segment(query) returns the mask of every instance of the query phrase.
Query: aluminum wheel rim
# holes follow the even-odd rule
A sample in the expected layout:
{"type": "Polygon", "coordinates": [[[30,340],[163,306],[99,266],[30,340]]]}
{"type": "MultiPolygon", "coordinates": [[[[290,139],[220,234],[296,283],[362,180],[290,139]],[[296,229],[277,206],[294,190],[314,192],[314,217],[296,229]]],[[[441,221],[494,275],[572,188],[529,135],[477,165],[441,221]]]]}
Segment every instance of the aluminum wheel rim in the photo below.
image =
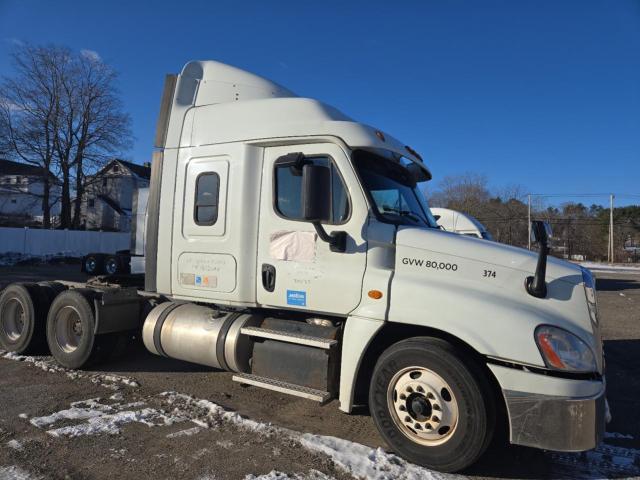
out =
{"type": "Polygon", "coordinates": [[[2,329],[8,339],[13,342],[17,341],[23,333],[25,326],[25,309],[23,303],[17,298],[10,298],[5,304],[0,314],[2,329]]]}
{"type": "Polygon", "coordinates": [[[105,270],[108,274],[112,275],[116,273],[117,267],[116,262],[112,260],[108,260],[105,266],[105,270]]]}
{"type": "Polygon", "coordinates": [[[56,318],[55,331],[56,341],[59,347],[65,352],[70,353],[76,350],[80,343],[83,333],[82,323],[78,310],[72,306],[65,306],[57,313],[56,318]]]}
{"type": "Polygon", "coordinates": [[[413,366],[404,369],[396,373],[389,384],[387,395],[388,406],[394,422],[403,434],[414,442],[428,446],[435,446],[440,445],[448,441],[456,430],[459,414],[458,404],[451,388],[447,382],[434,372],[424,367],[413,366]]]}

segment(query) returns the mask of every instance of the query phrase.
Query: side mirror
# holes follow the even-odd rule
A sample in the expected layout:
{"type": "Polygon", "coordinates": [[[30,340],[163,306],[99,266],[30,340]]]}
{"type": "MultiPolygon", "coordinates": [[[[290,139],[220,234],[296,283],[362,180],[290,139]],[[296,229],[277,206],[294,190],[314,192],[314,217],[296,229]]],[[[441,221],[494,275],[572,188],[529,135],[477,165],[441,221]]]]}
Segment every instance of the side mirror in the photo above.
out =
{"type": "Polygon", "coordinates": [[[302,169],[302,193],[301,198],[303,219],[312,223],[320,239],[330,244],[330,250],[334,252],[346,252],[346,232],[333,232],[329,235],[321,224],[331,221],[331,172],[329,167],[310,164],[305,164],[302,169]]]}
{"type": "Polygon", "coordinates": [[[331,218],[331,173],[329,167],[309,164],[308,164],[303,166],[302,171],[302,193],[301,197],[302,205],[302,213],[304,220],[311,222],[328,222],[331,218]]]}
{"type": "Polygon", "coordinates": [[[539,243],[541,245],[548,246],[548,241],[552,236],[552,230],[550,224],[546,222],[542,221],[532,221],[531,226],[531,232],[532,240],[539,243]]]}
{"type": "Polygon", "coordinates": [[[532,221],[531,228],[532,239],[540,244],[540,249],[534,276],[530,276],[525,279],[525,287],[529,294],[538,298],[545,298],[547,293],[546,282],[545,283],[547,258],[549,251],[548,241],[552,234],[550,225],[546,222],[540,221],[532,221]]]}

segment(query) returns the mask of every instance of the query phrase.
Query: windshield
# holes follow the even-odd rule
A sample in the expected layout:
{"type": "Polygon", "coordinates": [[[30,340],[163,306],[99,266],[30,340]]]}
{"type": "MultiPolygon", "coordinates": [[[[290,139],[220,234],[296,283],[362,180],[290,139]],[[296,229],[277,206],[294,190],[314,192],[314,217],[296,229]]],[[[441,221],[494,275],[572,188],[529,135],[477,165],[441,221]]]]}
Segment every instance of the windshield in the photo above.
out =
{"type": "Polygon", "coordinates": [[[406,166],[414,162],[405,158],[395,159],[388,158],[363,150],[356,150],[353,154],[353,161],[356,169],[379,215],[385,220],[393,223],[406,225],[438,228],[437,224],[432,215],[425,197],[418,187],[414,178],[406,166]]]}

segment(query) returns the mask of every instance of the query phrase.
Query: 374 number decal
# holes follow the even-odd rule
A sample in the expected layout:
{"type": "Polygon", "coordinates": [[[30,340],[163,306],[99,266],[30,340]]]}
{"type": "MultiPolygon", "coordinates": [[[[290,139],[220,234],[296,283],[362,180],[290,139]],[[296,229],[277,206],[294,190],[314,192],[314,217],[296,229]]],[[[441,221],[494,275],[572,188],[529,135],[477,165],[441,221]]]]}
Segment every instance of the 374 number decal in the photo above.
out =
{"type": "Polygon", "coordinates": [[[496,278],[496,272],[492,270],[486,270],[485,268],[483,275],[483,277],[488,278],[496,278]]]}

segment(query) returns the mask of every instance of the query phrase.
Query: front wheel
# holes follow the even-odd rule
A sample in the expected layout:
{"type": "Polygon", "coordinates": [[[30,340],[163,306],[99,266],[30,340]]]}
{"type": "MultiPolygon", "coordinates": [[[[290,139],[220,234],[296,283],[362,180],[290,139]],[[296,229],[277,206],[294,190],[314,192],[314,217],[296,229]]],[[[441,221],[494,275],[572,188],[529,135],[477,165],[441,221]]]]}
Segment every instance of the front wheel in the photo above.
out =
{"type": "Polygon", "coordinates": [[[369,403],[374,421],[382,436],[397,453],[412,462],[444,472],[458,471],[471,465],[482,455],[492,439],[495,421],[495,406],[490,389],[482,371],[447,342],[434,338],[418,337],[396,343],[381,355],[374,370],[370,388],[369,403]]]}

